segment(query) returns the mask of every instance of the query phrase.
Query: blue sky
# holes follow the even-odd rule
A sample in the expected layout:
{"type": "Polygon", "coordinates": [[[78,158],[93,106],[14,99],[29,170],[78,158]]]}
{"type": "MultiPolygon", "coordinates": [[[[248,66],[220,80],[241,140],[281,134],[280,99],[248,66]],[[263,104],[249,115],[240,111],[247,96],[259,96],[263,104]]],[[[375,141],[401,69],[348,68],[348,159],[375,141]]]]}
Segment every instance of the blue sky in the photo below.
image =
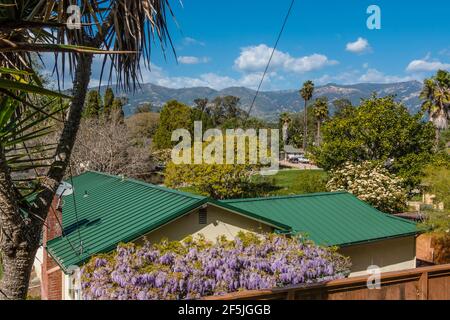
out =
{"type": "MultiPolygon", "coordinates": [[[[313,1],[297,0],[273,59],[271,69],[263,86],[264,90],[297,89],[306,79],[313,79],[318,85],[332,82],[342,84],[365,82],[394,82],[416,79],[421,80],[439,68],[450,69],[450,21],[448,17],[450,2],[441,0],[416,1],[396,0],[377,0],[313,1]],[[366,25],[368,5],[377,4],[381,10],[381,30],[369,30],[366,25]]],[[[152,72],[144,71],[144,81],[171,87],[207,86],[219,89],[230,86],[244,86],[253,88],[257,86],[291,0],[268,1],[264,0],[183,0],[183,7],[177,0],[172,2],[178,25],[171,23],[171,33],[179,60],[169,53],[166,60],[158,50],[154,50],[152,72]]],[[[94,70],[94,85],[96,75],[94,70]]]]}

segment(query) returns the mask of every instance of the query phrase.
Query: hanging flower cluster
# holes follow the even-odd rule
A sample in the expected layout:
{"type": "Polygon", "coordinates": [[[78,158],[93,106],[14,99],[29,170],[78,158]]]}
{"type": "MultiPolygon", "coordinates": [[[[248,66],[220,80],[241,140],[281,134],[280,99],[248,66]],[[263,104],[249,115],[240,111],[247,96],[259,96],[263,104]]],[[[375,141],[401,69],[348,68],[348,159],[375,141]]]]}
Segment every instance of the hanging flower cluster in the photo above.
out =
{"type": "Polygon", "coordinates": [[[403,181],[389,173],[382,165],[378,165],[368,161],[356,164],[348,162],[338,169],[330,172],[331,179],[327,183],[328,191],[337,191],[344,190],[349,192],[383,212],[392,213],[396,213],[400,212],[406,208],[406,192],[403,186],[403,181]]]}
{"type": "Polygon", "coordinates": [[[295,237],[291,238],[280,235],[270,235],[258,236],[243,232],[233,241],[219,239],[216,243],[208,242],[202,237],[188,239],[182,242],[162,242],[154,245],[147,243],[141,247],[132,244],[120,245],[114,253],[95,257],[82,268],[82,287],[84,299],[142,300],[157,299],[194,299],[211,295],[219,295],[242,290],[265,289],[290,285],[312,283],[331,280],[347,276],[350,268],[350,261],[337,253],[335,249],[319,247],[310,242],[295,237]]]}

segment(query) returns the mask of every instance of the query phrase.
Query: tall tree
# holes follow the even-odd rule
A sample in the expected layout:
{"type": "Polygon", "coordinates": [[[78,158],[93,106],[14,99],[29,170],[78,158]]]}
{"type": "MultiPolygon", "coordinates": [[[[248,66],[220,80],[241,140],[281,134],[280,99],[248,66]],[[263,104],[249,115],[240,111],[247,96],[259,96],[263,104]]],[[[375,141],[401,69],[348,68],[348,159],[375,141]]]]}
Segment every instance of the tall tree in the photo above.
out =
{"type": "Polygon", "coordinates": [[[335,117],[345,117],[347,113],[351,112],[351,110],[353,107],[352,103],[349,99],[345,98],[341,98],[337,99],[334,99],[332,103],[335,109],[334,114],[335,117]]]}
{"type": "Polygon", "coordinates": [[[147,102],[142,104],[141,104],[137,106],[135,110],[135,114],[142,113],[149,113],[153,111],[153,107],[151,103],[147,102]]]}
{"type": "Polygon", "coordinates": [[[160,121],[154,137],[154,141],[156,148],[161,149],[165,149],[170,148],[177,143],[171,141],[172,132],[177,129],[183,129],[190,130],[192,126],[191,117],[192,108],[175,100],[173,100],[166,103],[163,107],[160,113],[160,121]]]}
{"type": "Polygon", "coordinates": [[[415,186],[420,182],[422,169],[432,158],[434,134],[431,124],[421,122],[421,115],[411,115],[403,104],[396,102],[392,96],[380,98],[376,97],[365,100],[346,117],[334,117],[325,123],[322,129],[322,145],[312,150],[313,156],[319,166],[327,170],[337,168],[346,162],[360,162],[366,160],[376,161],[387,165],[390,171],[404,179],[409,186],[415,186]]]}
{"type": "Polygon", "coordinates": [[[97,117],[102,113],[101,98],[99,91],[95,90],[92,90],[88,92],[85,105],[83,114],[87,117],[93,118],[97,117]]]}
{"type": "Polygon", "coordinates": [[[316,145],[320,146],[321,142],[321,125],[323,121],[327,119],[329,115],[328,100],[326,97],[321,97],[316,99],[313,108],[314,115],[316,119],[317,123],[317,140],[316,145]]]}
{"type": "Polygon", "coordinates": [[[423,111],[428,112],[429,120],[435,125],[435,143],[437,148],[439,143],[441,131],[446,130],[450,119],[450,112],[449,108],[450,104],[450,73],[447,71],[439,70],[435,76],[424,80],[424,85],[421,93],[420,98],[424,100],[422,107],[423,111]]]}
{"type": "Polygon", "coordinates": [[[307,144],[308,127],[307,120],[308,122],[307,115],[307,105],[308,101],[312,98],[314,91],[314,83],[310,80],[309,80],[304,83],[302,88],[300,90],[300,94],[301,96],[304,100],[304,124],[303,145],[303,149],[306,150],[307,144]]]}
{"type": "Polygon", "coordinates": [[[282,131],[282,140],[284,145],[286,145],[288,144],[289,134],[288,129],[289,131],[289,126],[292,120],[290,114],[285,112],[281,114],[280,115],[280,124],[282,131]]]}
{"type": "Polygon", "coordinates": [[[103,112],[105,115],[109,115],[111,112],[113,104],[115,97],[112,88],[108,87],[105,92],[103,102],[103,112]]]}
{"type": "Polygon", "coordinates": [[[206,98],[198,98],[194,100],[195,108],[199,109],[202,113],[207,111],[208,101],[208,99],[206,98]]]}
{"type": "MultiPolygon", "coordinates": [[[[6,158],[6,152],[19,143],[15,140],[15,144],[10,141],[8,145],[0,144],[0,216],[1,226],[0,249],[3,274],[0,284],[0,299],[22,299],[26,297],[31,269],[39,245],[43,225],[55,194],[67,169],[79,126],[90,79],[94,54],[105,54],[104,66],[111,59],[110,77],[116,79],[118,87],[125,89],[134,89],[139,81],[142,59],[149,67],[150,63],[150,54],[155,38],[159,41],[163,50],[167,47],[165,40],[169,39],[166,12],[170,9],[168,0],[111,1],[95,0],[82,0],[76,1],[81,9],[81,24],[72,24],[72,11],[67,9],[74,2],[52,0],[36,1],[8,1],[11,5],[2,6],[0,17],[0,66],[26,72],[33,68],[33,53],[50,52],[56,53],[55,63],[56,79],[60,79],[61,68],[65,71],[69,63],[73,84],[71,92],[72,97],[58,142],[44,174],[33,175],[36,191],[30,204],[22,201],[19,186],[13,181],[11,164],[6,158]]],[[[23,93],[23,84],[16,85],[16,93],[23,93]]],[[[28,109],[34,109],[29,100],[22,104],[28,109]]]]}

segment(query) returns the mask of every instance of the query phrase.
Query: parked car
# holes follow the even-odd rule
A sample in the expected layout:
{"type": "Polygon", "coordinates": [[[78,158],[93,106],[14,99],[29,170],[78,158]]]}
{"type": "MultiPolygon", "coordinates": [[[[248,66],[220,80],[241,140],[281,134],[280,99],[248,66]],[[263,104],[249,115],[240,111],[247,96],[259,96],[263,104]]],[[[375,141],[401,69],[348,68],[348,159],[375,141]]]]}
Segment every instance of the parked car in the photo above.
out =
{"type": "Polygon", "coordinates": [[[310,160],[302,156],[298,158],[298,162],[305,164],[309,164],[310,162],[310,160]]]}

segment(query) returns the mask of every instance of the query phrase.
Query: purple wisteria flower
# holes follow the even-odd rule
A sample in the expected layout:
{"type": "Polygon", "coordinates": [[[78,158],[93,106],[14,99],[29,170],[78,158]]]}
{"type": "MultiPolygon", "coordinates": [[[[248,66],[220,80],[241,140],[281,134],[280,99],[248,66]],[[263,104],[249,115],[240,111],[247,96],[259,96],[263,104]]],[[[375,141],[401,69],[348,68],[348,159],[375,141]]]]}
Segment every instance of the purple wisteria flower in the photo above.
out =
{"type": "Polygon", "coordinates": [[[218,240],[216,243],[208,242],[203,238],[181,242],[163,242],[154,245],[147,243],[141,247],[131,244],[121,245],[111,254],[93,258],[82,268],[82,289],[84,299],[142,300],[159,299],[194,299],[210,295],[219,295],[242,290],[265,289],[300,284],[307,284],[336,279],[344,277],[350,272],[350,260],[340,255],[333,249],[316,246],[311,242],[279,235],[269,235],[257,236],[247,233],[242,233],[233,241],[218,240]]]}

